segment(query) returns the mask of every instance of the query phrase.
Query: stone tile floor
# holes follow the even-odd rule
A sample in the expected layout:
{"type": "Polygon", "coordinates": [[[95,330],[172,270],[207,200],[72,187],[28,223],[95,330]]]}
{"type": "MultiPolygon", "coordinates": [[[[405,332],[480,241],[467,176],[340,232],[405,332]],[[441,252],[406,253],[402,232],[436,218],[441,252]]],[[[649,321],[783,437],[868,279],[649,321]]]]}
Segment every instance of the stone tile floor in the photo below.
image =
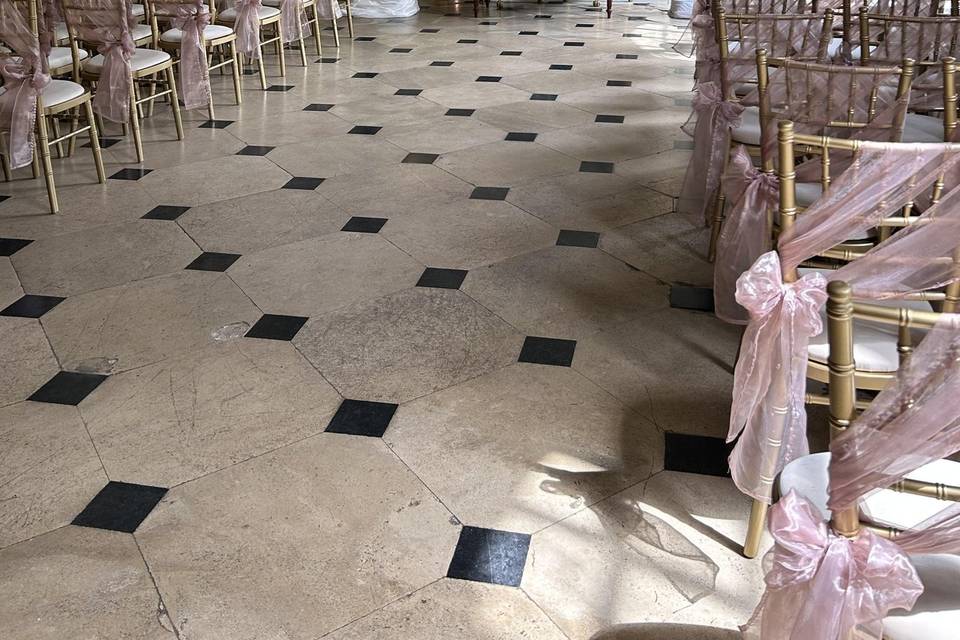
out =
{"type": "Polygon", "coordinates": [[[270,57],[270,81],[290,90],[262,92],[248,76],[242,106],[233,105],[229,79],[215,76],[216,124],[199,111],[186,114],[187,139],[175,142],[170,116],[162,108],[144,124],[146,163],[137,168],[129,141],[107,130],[108,185],[97,185],[86,149],[55,163],[64,212],[47,216],[44,188],[26,177],[0,185],[0,633],[5,640],[70,638],[221,640],[488,638],[583,639],[621,623],[672,622],[734,628],[748,617],[762,585],[759,563],[739,556],[749,505],[725,476],[723,437],[738,333],[702,311],[670,308],[670,287],[711,284],[704,233],[671,212],[690,147],[679,128],[689,112],[692,61],[672,50],[685,25],[666,17],[664,2],[615,3],[612,20],[586,1],[508,4],[474,19],[471,5],[435,4],[410,19],[356,20],[358,37],[336,50],[326,30],[323,56],[302,69],[291,54],[286,79],[270,57]]]}

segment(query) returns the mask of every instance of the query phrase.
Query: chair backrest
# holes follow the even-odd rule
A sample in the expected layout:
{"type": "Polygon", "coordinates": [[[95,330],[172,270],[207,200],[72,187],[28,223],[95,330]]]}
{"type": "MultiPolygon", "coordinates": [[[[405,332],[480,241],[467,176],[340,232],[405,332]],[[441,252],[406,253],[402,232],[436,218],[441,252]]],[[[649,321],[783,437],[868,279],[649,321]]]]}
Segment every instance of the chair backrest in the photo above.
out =
{"type": "MultiPolygon", "coordinates": [[[[862,65],[877,64],[890,64],[907,56],[923,67],[937,65],[944,57],[957,57],[960,46],[960,16],[913,17],[870,14],[863,6],[858,15],[859,29],[860,60],[862,65]]],[[[918,74],[925,69],[919,68],[918,74]]]]}
{"type": "Polygon", "coordinates": [[[723,0],[722,6],[726,13],[735,14],[799,14],[808,13],[819,14],[819,0],[723,0]]]}
{"type": "Polygon", "coordinates": [[[826,62],[834,17],[831,9],[826,10],[823,15],[807,14],[727,14],[722,6],[716,6],[714,15],[715,35],[719,50],[720,78],[724,97],[731,98],[735,96],[735,84],[757,84],[755,51],[760,48],[766,49],[769,55],[803,61],[826,62]]]}
{"type": "MultiPolygon", "coordinates": [[[[205,0],[146,0],[145,6],[153,36],[153,44],[155,48],[159,46],[161,31],[160,22],[168,22],[172,19],[192,16],[209,11],[211,23],[216,17],[214,11],[213,3],[208,4],[205,0]]],[[[201,40],[204,34],[200,33],[201,40]]]]}
{"type": "Polygon", "coordinates": [[[61,7],[71,40],[71,47],[76,47],[77,41],[85,41],[97,46],[109,45],[122,42],[129,37],[133,22],[130,0],[61,0],[61,7]]]}

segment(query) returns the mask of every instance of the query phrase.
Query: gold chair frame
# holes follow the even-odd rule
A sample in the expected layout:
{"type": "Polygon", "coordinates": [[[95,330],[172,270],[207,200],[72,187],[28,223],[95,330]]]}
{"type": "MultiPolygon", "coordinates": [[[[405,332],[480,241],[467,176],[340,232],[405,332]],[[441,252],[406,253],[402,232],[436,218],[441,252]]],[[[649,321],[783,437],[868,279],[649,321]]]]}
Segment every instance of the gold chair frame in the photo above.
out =
{"type": "MultiPolygon", "coordinates": [[[[259,55],[256,59],[260,84],[263,90],[267,90],[266,72],[264,62],[264,47],[273,43],[275,52],[279,59],[280,77],[286,77],[286,65],[281,18],[281,13],[275,15],[262,18],[258,16],[258,27],[260,31],[259,50],[259,55]],[[269,38],[264,39],[265,32],[267,27],[272,27],[273,33],[269,38]]],[[[224,20],[215,15],[214,20],[217,24],[221,24],[236,29],[236,23],[224,20]]],[[[239,58],[243,59],[243,54],[239,54],[239,58]]]]}

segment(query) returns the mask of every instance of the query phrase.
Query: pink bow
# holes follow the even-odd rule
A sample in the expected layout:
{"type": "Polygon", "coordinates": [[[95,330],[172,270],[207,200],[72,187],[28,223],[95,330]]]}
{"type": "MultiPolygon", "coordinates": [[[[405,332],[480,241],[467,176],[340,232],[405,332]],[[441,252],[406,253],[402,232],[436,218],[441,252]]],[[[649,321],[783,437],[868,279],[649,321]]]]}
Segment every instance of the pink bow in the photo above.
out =
{"type": "Polygon", "coordinates": [[[201,11],[195,7],[178,4],[176,17],[171,21],[173,27],[182,31],[180,54],[180,95],[187,110],[207,105],[210,99],[210,90],[207,55],[202,34],[211,21],[211,15],[204,4],[201,11]]]}
{"type": "Polygon", "coordinates": [[[715,21],[709,10],[693,17],[690,24],[693,31],[696,51],[696,86],[710,82],[719,83],[720,55],[715,35],[715,21]]]}
{"type": "Polygon", "coordinates": [[[727,214],[718,240],[714,274],[714,294],[716,315],[725,321],[736,324],[747,324],[749,318],[745,309],[735,302],[735,289],[737,280],[762,254],[770,249],[770,233],[768,213],[777,206],[779,194],[779,181],[775,175],[762,172],[755,168],[749,154],[743,146],[738,146],[732,155],[726,171],[722,178],[722,185],[727,202],[734,205],[727,214]]]}
{"type": "Polygon", "coordinates": [[[104,63],[97,84],[97,89],[93,102],[94,106],[98,113],[109,120],[117,122],[126,122],[129,117],[131,81],[131,59],[135,52],[136,46],[129,32],[124,30],[120,40],[104,43],[97,49],[104,57],[104,63]]]}
{"type": "Polygon", "coordinates": [[[773,479],[786,463],[808,452],[804,403],[805,376],[809,338],[823,331],[819,311],[826,300],[826,280],[822,274],[813,271],[792,283],[784,283],[778,253],[771,251],[760,256],[751,268],[737,279],[736,301],[750,313],[750,321],[741,343],[741,354],[736,367],[728,442],[740,437],[730,457],[731,476],[740,490],[758,500],[770,503],[773,479]]]}
{"type": "Polygon", "coordinates": [[[300,39],[303,34],[303,23],[305,17],[302,0],[281,0],[281,17],[283,36],[283,42],[289,42],[300,39]]]}
{"type": "Polygon", "coordinates": [[[0,66],[0,74],[3,78],[5,91],[0,96],[0,122],[8,125],[8,157],[12,168],[19,168],[31,164],[33,157],[34,140],[33,136],[37,118],[37,98],[51,81],[50,75],[41,70],[40,60],[29,61],[27,56],[16,58],[6,58],[0,66]]]}
{"type": "Polygon", "coordinates": [[[905,553],[895,544],[864,530],[854,539],[832,534],[811,502],[791,491],[770,511],[769,528],[776,542],[768,558],[773,561],[765,579],[767,588],[761,601],[744,630],[745,638],[759,637],[765,640],[843,640],[858,624],[879,638],[883,619],[891,609],[911,609],[924,588],[905,553]]]}
{"type": "Polygon", "coordinates": [[[262,0],[236,0],[235,5],[236,15],[235,28],[237,36],[236,44],[238,51],[251,59],[260,59],[259,10],[262,5],[262,0]]]}

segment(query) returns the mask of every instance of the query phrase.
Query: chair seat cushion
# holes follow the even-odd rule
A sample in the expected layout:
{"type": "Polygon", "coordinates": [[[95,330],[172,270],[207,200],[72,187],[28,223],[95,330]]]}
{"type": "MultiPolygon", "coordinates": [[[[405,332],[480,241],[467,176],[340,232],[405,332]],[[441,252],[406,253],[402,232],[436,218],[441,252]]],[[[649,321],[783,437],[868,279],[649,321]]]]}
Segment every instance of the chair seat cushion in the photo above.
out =
{"type": "Polygon", "coordinates": [[[823,193],[822,185],[818,182],[797,182],[795,185],[795,192],[797,203],[800,207],[806,208],[813,204],[823,193]]]}
{"type": "MultiPolygon", "coordinates": [[[[877,525],[906,529],[918,525],[942,510],[951,507],[953,503],[923,496],[896,492],[886,488],[869,495],[861,504],[862,519],[877,525]]],[[[831,516],[827,506],[828,467],[831,453],[817,453],[800,458],[789,463],[781,473],[779,484],[781,496],[792,490],[810,500],[819,510],[825,521],[831,516]]],[[[937,460],[910,473],[905,477],[928,482],[938,482],[955,486],[960,485],[960,463],[947,460],[937,460]]]]}
{"type": "Polygon", "coordinates": [[[69,37],[69,32],[67,26],[64,22],[58,22],[54,28],[54,36],[56,43],[69,37]]]}
{"type": "MultiPolygon", "coordinates": [[[[134,53],[131,59],[131,65],[134,71],[145,69],[161,64],[170,60],[172,56],[165,52],[151,49],[137,48],[134,53]]],[[[95,74],[99,74],[104,64],[104,55],[98,54],[86,62],[83,67],[85,71],[95,74]]]]}
{"type": "MultiPolygon", "coordinates": [[[[258,18],[262,20],[274,17],[280,15],[280,10],[274,7],[266,6],[262,6],[258,8],[258,18]]],[[[235,21],[237,12],[234,8],[229,8],[217,14],[217,20],[219,21],[231,23],[235,21]]]]}
{"type": "Polygon", "coordinates": [[[48,86],[44,88],[42,95],[43,103],[45,107],[52,107],[74,99],[82,95],[85,90],[80,84],[71,81],[54,79],[48,86]]]}
{"type": "Polygon", "coordinates": [[[130,6],[132,16],[136,18],[140,18],[145,16],[145,8],[143,4],[137,4],[135,3],[130,6]]]}
{"type": "Polygon", "coordinates": [[[134,41],[137,42],[148,39],[152,39],[153,33],[149,24],[134,24],[131,29],[131,36],[134,41]]]}
{"type": "MultiPolygon", "coordinates": [[[[71,50],[69,47],[52,47],[48,56],[48,61],[50,69],[56,69],[66,67],[72,65],[73,61],[71,50]]],[[[89,58],[89,53],[83,49],[79,49],[79,56],[81,61],[89,58]]]]}
{"type": "Polygon", "coordinates": [[[920,114],[908,113],[904,123],[904,129],[902,137],[902,142],[928,142],[939,143],[944,141],[944,137],[943,120],[935,117],[920,114]]]}
{"type": "MultiPolygon", "coordinates": [[[[206,40],[214,40],[232,35],[235,31],[228,26],[215,24],[209,24],[204,29],[203,35],[206,40]]],[[[183,32],[179,29],[171,29],[162,33],[160,37],[160,41],[167,42],[178,43],[182,40],[183,32]]]]}
{"type": "Polygon", "coordinates": [[[755,146],[759,146],[761,137],[759,109],[756,107],[746,107],[741,115],[741,124],[732,131],[732,141],[740,143],[755,146]]]}
{"type": "Polygon", "coordinates": [[[955,555],[938,554],[912,556],[911,560],[925,589],[911,611],[895,610],[883,621],[884,638],[888,640],[949,640],[957,637],[957,630],[960,625],[960,596],[956,587],[960,582],[960,557],[955,555]]]}

